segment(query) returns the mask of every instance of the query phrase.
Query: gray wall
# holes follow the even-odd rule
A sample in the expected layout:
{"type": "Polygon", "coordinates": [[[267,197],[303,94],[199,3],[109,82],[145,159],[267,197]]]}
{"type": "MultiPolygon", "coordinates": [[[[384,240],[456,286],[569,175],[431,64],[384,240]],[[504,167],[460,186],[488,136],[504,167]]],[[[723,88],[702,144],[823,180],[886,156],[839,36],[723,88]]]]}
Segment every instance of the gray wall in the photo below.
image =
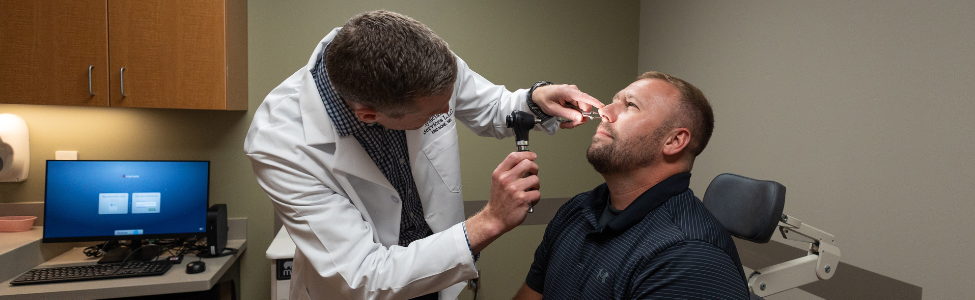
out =
{"type": "Polygon", "coordinates": [[[816,227],[836,235],[845,262],[922,287],[926,299],[963,299],[975,294],[975,261],[971,257],[973,243],[975,178],[975,118],[975,54],[975,1],[652,1],[641,1],[639,71],[658,70],[686,79],[703,90],[715,108],[716,128],[710,144],[696,164],[692,188],[703,193],[710,179],[723,172],[779,181],[788,187],[786,212],[816,227]]]}
{"type": "MultiPolygon", "coordinates": [[[[571,1],[255,1],[248,2],[249,58],[249,112],[235,112],[16,105],[0,104],[0,113],[14,113],[25,119],[30,129],[32,159],[29,180],[21,183],[0,183],[0,203],[43,201],[44,161],[53,158],[57,150],[77,150],[81,159],[187,159],[212,161],[211,203],[228,203],[231,217],[248,217],[249,248],[242,261],[243,299],[269,299],[269,261],[263,256],[272,236],[272,205],[255,181],[249,163],[242,150],[243,139],[255,110],[269,91],[307,62],[311,52],[324,35],[357,13],[375,9],[389,9],[409,15],[425,23],[445,39],[454,51],[483,76],[512,90],[529,87],[538,80],[575,84],[597,98],[606,99],[630,82],[636,70],[639,20],[639,2],[634,0],[609,2],[571,1]]],[[[540,156],[543,198],[569,197],[602,182],[585,161],[584,152],[595,129],[593,124],[578,129],[560,132],[557,136],[532,135],[532,149],[540,156]]],[[[516,229],[485,250],[479,263],[485,286],[480,299],[503,299],[512,296],[524,279],[533,251],[540,241],[544,225],[531,225],[516,229]]],[[[487,200],[490,173],[504,157],[515,148],[512,141],[476,137],[468,130],[460,129],[464,200],[487,200]]]]}

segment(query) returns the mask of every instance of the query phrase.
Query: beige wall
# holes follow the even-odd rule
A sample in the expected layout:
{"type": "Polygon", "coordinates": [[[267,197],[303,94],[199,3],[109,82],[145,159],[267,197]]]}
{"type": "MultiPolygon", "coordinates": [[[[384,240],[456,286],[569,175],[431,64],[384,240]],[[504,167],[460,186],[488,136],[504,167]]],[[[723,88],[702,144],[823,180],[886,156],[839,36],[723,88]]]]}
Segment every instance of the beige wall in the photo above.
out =
{"type": "MultiPolygon", "coordinates": [[[[637,1],[598,2],[576,0],[562,1],[248,1],[250,111],[235,112],[16,105],[0,105],[0,113],[14,113],[25,119],[30,129],[32,162],[29,180],[21,183],[0,183],[0,203],[43,201],[44,161],[52,158],[57,150],[77,150],[81,159],[179,159],[212,161],[211,203],[229,203],[230,217],[248,217],[249,247],[242,261],[243,299],[269,299],[269,262],[263,256],[272,236],[272,205],[254,179],[249,162],[243,154],[242,142],[253,113],[268,92],[307,61],[316,44],[332,28],[340,26],[350,17],[362,11],[385,8],[409,15],[425,23],[450,43],[452,49],[477,72],[498,84],[507,85],[511,90],[528,87],[537,80],[576,84],[597,98],[606,99],[630,82],[636,70],[639,12],[637,1]]],[[[557,136],[532,135],[531,148],[540,155],[543,198],[568,197],[598,184],[602,180],[585,161],[583,154],[596,127],[588,125],[577,130],[560,132],[557,136]]],[[[487,249],[479,266],[483,270],[485,288],[480,299],[503,299],[511,296],[523,280],[544,226],[534,225],[517,229],[487,249]]],[[[462,173],[466,200],[487,200],[491,172],[507,153],[514,150],[513,141],[476,137],[467,130],[459,130],[461,137],[462,173]]]]}
{"type": "Polygon", "coordinates": [[[711,143],[697,162],[692,188],[703,192],[711,178],[723,172],[779,181],[789,188],[785,212],[837,236],[845,262],[922,287],[925,299],[963,299],[975,294],[975,261],[971,256],[973,243],[975,178],[975,85],[971,84],[975,74],[975,1],[641,1],[640,70],[658,70],[679,76],[700,87],[710,99],[716,113],[716,128],[711,143]]]}

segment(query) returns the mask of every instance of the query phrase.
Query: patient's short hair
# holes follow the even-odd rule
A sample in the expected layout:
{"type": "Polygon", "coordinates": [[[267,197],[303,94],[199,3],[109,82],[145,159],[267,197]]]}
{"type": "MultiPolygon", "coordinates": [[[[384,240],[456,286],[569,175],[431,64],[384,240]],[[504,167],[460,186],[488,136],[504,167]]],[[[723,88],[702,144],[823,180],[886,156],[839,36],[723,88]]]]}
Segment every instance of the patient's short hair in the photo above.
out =
{"type": "Polygon", "coordinates": [[[426,26],[410,17],[393,12],[379,10],[366,12],[353,17],[342,27],[333,40],[327,47],[325,57],[327,73],[331,82],[340,96],[346,101],[364,105],[395,118],[415,112],[418,108],[413,105],[415,98],[440,95],[450,90],[457,76],[457,65],[455,57],[445,42],[426,26]]]}
{"type": "Polygon", "coordinates": [[[660,79],[668,82],[680,91],[680,97],[676,115],[674,116],[678,120],[671,120],[667,123],[675,124],[680,127],[688,128],[691,132],[692,139],[687,149],[696,157],[702,152],[707,145],[712,134],[714,126],[714,117],[712,109],[704,94],[697,88],[691,84],[679,78],[657,71],[650,71],[642,74],[638,77],[638,80],[649,79],[660,79]]]}

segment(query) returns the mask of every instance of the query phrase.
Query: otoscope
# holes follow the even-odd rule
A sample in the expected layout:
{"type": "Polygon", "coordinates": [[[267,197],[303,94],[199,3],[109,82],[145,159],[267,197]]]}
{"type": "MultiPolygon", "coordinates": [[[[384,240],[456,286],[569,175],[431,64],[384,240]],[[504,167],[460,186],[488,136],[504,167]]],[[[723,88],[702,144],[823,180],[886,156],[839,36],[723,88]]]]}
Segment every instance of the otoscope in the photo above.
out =
{"type": "MultiPolygon", "coordinates": [[[[541,120],[536,118],[532,113],[515,110],[511,114],[506,117],[506,128],[512,128],[516,137],[517,152],[528,151],[528,133],[536,124],[541,123],[541,120]]],[[[583,115],[583,118],[594,119],[600,119],[599,114],[594,111],[588,112],[584,112],[580,110],[579,112],[583,115]]],[[[572,122],[569,119],[561,117],[557,117],[558,122],[572,122]]],[[[569,108],[576,108],[570,104],[569,108]]]]}
{"type": "Polygon", "coordinates": [[[529,132],[536,124],[541,122],[541,120],[535,118],[534,114],[516,110],[506,117],[506,127],[511,128],[515,132],[517,151],[519,152],[528,151],[529,132]]]}
{"type": "MultiPolygon", "coordinates": [[[[506,127],[511,128],[515,132],[517,151],[519,152],[528,151],[529,139],[529,132],[537,123],[541,123],[541,120],[535,118],[534,114],[516,110],[506,117],[506,127]]],[[[528,212],[533,213],[533,207],[530,205],[528,212]]],[[[526,173],[524,177],[531,175],[526,173]]]]}

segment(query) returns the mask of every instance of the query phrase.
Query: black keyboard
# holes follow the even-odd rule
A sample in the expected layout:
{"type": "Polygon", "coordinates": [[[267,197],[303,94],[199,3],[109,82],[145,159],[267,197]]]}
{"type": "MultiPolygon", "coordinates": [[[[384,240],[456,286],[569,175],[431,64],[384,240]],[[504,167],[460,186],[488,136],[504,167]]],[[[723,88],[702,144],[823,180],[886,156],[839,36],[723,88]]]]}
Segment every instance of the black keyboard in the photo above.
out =
{"type": "Polygon", "coordinates": [[[12,285],[23,285],[62,282],[94,280],[120,278],[163,275],[171,268],[172,264],[168,261],[154,261],[150,262],[134,261],[127,262],[92,265],[35,269],[30,270],[9,283],[12,285]]]}

